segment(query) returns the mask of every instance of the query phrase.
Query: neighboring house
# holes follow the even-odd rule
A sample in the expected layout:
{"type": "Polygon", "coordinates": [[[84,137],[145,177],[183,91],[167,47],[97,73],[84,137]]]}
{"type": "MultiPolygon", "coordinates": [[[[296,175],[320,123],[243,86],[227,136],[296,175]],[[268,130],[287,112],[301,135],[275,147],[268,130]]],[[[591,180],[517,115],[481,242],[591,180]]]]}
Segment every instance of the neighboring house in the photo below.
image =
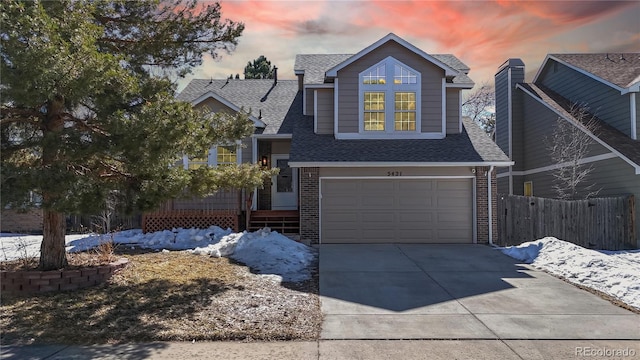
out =
{"type": "Polygon", "coordinates": [[[547,56],[531,84],[524,82],[524,63],[519,59],[509,59],[499,69],[495,77],[496,101],[496,143],[515,163],[512,167],[498,169],[498,192],[507,194],[554,197],[552,170],[559,166],[551,161],[546,139],[550,138],[558,118],[576,125],[578,120],[570,112],[572,105],[587,106],[591,116],[596,116],[596,130],[589,133],[594,143],[582,163],[592,165],[594,169],[585,181],[595,184],[595,188],[600,190],[598,196],[610,196],[634,194],[636,199],[636,224],[640,224],[640,148],[638,122],[640,115],[640,53],[604,54],[552,54],[547,56]]]}
{"type": "MultiPolygon", "coordinates": [[[[496,229],[495,203],[496,197],[495,167],[512,165],[511,161],[474,122],[461,117],[461,91],[475,86],[467,75],[469,68],[453,55],[428,54],[392,33],[353,55],[297,55],[294,70],[298,80],[214,80],[193,80],[178,97],[198,107],[206,107],[213,111],[236,111],[241,108],[250,109],[257,130],[251,138],[242,140],[245,147],[232,147],[222,151],[231,161],[254,162],[280,168],[280,174],[255,195],[253,207],[261,217],[287,210],[299,215],[301,240],[313,243],[373,243],[377,242],[424,243],[487,243],[496,229]]],[[[200,161],[213,166],[220,159],[221,147],[214,146],[207,160],[200,161]]]]}

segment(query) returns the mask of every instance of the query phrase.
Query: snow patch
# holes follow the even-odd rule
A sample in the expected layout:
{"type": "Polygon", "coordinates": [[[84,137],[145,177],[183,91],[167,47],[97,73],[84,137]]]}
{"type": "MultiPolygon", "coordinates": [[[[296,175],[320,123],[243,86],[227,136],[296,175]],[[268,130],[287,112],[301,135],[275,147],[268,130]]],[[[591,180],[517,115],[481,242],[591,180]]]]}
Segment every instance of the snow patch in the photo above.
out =
{"type": "Polygon", "coordinates": [[[507,255],[553,274],[564,278],[571,282],[603,292],[633,307],[640,309],[640,251],[598,251],[586,249],[571,243],[551,237],[541,239],[516,246],[501,248],[501,251],[507,255]]]}
{"type": "MultiPolygon", "coordinates": [[[[176,229],[144,234],[140,229],[128,230],[105,235],[90,234],[86,235],[68,235],[66,239],[67,251],[72,252],[86,251],[95,248],[105,242],[111,241],[117,245],[150,249],[165,252],[172,250],[186,250],[194,254],[218,257],[229,257],[246,265],[266,278],[279,281],[296,282],[308,280],[311,276],[310,268],[316,257],[316,250],[303,244],[294,241],[268,228],[252,232],[233,233],[231,229],[223,229],[213,226],[207,229],[176,229]]],[[[26,252],[31,257],[39,256],[39,247],[43,236],[31,236],[3,234],[0,237],[2,260],[14,260],[22,258],[26,252]]]]}

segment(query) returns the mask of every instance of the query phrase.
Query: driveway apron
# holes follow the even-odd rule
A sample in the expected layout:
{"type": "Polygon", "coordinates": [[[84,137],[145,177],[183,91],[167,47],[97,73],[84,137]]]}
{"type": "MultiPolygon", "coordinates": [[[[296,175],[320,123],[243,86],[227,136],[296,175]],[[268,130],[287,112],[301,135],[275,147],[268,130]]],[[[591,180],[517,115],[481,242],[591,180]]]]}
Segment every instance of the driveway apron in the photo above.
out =
{"type": "Polygon", "coordinates": [[[515,260],[488,246],[480,245],[355,244],[351,245],[320,245],[320,285],[321,305],[324,318],[321,339],[543,339],[640,340],[640,316],[617,306],[593,294],[515,260]]]}

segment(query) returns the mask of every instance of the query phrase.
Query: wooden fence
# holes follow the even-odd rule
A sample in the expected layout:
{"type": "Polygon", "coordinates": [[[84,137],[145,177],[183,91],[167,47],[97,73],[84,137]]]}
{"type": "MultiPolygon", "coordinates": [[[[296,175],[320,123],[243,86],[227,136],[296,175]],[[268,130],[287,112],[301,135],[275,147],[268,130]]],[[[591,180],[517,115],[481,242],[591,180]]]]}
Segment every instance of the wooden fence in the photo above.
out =
{"type": "Polygon", "coordinates": [[[503,246],[519,244],[550,236],[579,245],[586,248],[616,250],[635,248],[636,241],[635,216],[635,200],[633,195],[621,197],[594,198],[586,200],[576,200],[572,201],[511,195],[498,195],[498,243],[503,246]]]}

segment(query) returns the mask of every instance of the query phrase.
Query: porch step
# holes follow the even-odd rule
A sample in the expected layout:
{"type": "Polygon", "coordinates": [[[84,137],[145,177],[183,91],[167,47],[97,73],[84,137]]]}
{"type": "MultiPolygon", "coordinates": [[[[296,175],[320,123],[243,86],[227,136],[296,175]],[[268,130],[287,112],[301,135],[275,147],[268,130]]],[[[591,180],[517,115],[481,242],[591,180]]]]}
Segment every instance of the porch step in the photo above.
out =
{"type": "Polygon", "coordinates": [[[300,230],[300,225],[299,212],[296,210],[259,210],[251,212],[249,224],[249,230],[254,231],[266,227],[268,227],[275,231],[285,234],[298,234],[300,230]]]}

